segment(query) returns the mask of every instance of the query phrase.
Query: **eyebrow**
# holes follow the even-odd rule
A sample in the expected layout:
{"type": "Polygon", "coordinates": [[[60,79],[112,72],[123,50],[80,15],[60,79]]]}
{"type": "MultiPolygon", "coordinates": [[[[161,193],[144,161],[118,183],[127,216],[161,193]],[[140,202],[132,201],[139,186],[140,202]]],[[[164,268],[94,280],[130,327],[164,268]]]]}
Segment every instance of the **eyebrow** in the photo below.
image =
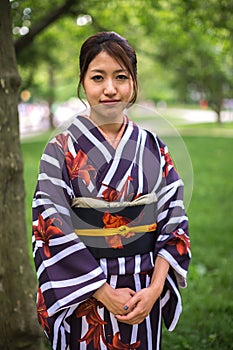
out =
{"type": "MultiPolygon", "coordinates": [[[[106,73],[106,71],[101,69],[92,69],[91,72],[106,73]]],[[[115,71],[113,72],[115,73],[128,72],[126,69],[119,69],[115,71]]]]}

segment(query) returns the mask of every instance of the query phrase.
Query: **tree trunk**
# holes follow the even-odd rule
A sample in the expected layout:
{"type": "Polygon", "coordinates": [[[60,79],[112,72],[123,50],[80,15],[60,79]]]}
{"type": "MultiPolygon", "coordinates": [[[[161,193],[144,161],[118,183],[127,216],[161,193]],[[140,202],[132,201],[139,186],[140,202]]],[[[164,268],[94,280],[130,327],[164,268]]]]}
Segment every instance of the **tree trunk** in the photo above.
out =
{"type": "Polygon", "coordinates": [[[218,124],[221,124],[222,122],[221,115],[223,103],[222,104],[222,99],[216,99],[215,103],[213,105],[213,110],[215,111],[216,115],[216,120],[218,124]]]}
{"type": "Polygon", "coordinates": [[[0,19],[0,132],[0,246],[0,349],[5,350],[28,349],[44,349],[42,341],[42,333],[38,324],[37,320],[35,304],[35,296],[36,286],[34,273],[29,259],[25,218],[24,205],[23,164],[20,148],[18,118],[17,106],[18,98],[18,90],[20,83],[20,77],[17,70],[15,55],[11,33],[10,8],[9,0],[1,0],[0,19]]]}
{"type": "Polygon", "coordinates": [[[217,117],[217,123],[220,124],[222,123],[221,114],[221,110],[217,110],[219,111],[216,111],[217,117]]]}

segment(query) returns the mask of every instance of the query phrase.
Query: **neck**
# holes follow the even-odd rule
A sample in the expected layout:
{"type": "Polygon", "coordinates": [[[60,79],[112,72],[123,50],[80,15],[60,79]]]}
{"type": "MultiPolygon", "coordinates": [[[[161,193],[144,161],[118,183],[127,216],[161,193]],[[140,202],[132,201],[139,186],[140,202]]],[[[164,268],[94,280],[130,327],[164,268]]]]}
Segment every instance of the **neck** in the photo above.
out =
{"type": "Polygon", "coordinates": [[[123,119],[122,122],[107,124],[99,125],[99,127],[105,134],[113,137],[117,137],[118,134],[122,126],[123,122],[123,119]]]}
{"type": "Polygon", "coordinates": [[[112,118],[110,119],[103,116],[97,115],[93,113],[91,113],[90,118],[106,135],[115,136],[117,136],[124,122],[124,115],[117,116],[116,118],[112,118]]]}

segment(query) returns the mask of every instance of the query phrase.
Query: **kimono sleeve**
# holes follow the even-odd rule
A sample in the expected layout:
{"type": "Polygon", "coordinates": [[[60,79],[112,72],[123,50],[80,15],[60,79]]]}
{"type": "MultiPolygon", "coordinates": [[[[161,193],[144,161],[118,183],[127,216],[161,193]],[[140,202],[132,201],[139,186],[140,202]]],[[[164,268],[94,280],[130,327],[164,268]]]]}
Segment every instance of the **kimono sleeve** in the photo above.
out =
{"type": "Polygon", "coordinates": [[[99,264],[86,247],[79,239],[74,231],[70,215],[70,204],[73,192],[66,165],[64,153],[54,138],[47,146],[41,159],[39,176],[33,200],[33,255],[39,283],[39,305],[43,301],[47,316],[50,317],[62,310],[78,304],[88,298],[102,285],[106,282],[106,278],[99,264]]]}
{"type": "Polygon", "coordinates": [[[188,230],[188,218],[185,211],[183,200],[183,182],[179,177],[172,160],[168,152],[167,146],[166,146],[159,140],[160,151],[161,153],[162,180],[157,193],[158,199],[158,212],[157,221],[158,237],[156,245],[156,254],[157,254],[167,260],[173,270],[179,287],[186,288],[186,276],[191,256],[189,235],[188,230]]]}

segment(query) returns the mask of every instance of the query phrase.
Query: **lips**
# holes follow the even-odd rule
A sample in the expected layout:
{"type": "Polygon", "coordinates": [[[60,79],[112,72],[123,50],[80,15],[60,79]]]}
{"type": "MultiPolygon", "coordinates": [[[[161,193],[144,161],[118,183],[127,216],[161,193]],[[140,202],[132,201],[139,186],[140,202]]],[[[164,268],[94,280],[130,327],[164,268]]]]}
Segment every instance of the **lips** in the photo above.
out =
{"type": "Polygon", "coordinates": [[[101,103],[102,104],[112,106],[110,105],[114,105],[120,102],[120,100],[112,99],[110,100],[104,100],[100,101],[101,103]]]}

